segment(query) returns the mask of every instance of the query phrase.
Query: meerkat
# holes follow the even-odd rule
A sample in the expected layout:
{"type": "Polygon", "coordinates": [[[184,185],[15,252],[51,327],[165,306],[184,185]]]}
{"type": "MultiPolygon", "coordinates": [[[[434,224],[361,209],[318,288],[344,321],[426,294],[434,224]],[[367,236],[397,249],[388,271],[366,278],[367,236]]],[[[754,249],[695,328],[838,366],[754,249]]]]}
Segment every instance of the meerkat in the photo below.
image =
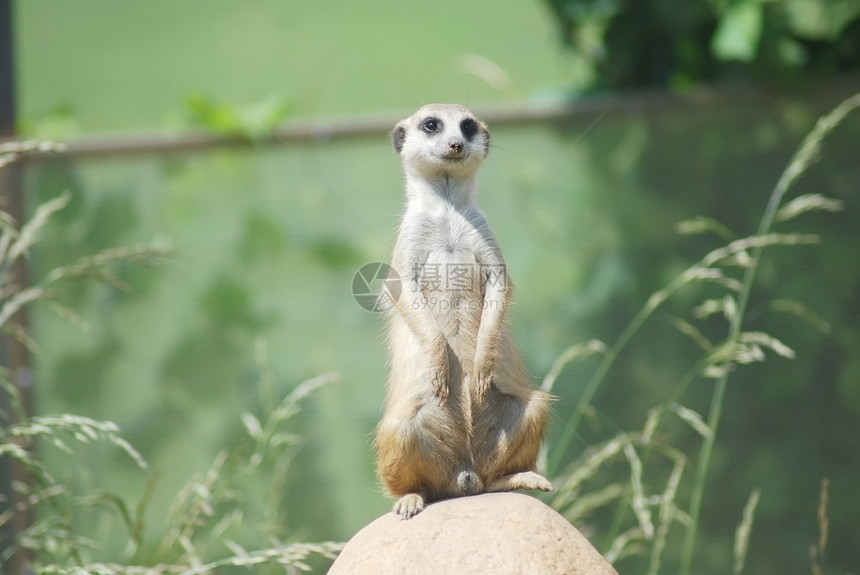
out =
{"type": "Polygon", "coordinates": [[[467,109],[458,105],[428,104],[395,126],[391,136],[405,173],[407,202],[390,265],[400,280],[400,293],[387,313],[390,368],[384,412],[376,431],[377,470],[384,487],[398,499],[393,510],[407,520],[436,500],[482,493],[520,489],[551,491],[551,483],[534,470],[549,413],[550,396],[533,387],[515,343],[506,315],[512,288],[499,245],[485,217],[476,204],[478,170],[488,153],[490,136],[486,126],[467,109]]]}

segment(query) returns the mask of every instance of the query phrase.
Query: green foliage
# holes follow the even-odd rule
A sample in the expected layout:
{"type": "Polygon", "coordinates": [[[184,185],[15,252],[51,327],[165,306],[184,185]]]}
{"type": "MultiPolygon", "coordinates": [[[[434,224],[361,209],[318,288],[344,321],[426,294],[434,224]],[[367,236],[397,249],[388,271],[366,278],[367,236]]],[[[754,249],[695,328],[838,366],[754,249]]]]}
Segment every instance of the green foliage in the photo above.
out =
{"type": "Polygon", "coordinates": [[[313,544],[284,542],[292,536],[283,497],[288,474],[301,439],[291,431],[292,419],[300,413],[302,404],[339,377],[335,374],[328,374],[311,379],[297,386],[278,402],[273,377],[268,371],[267,345],[263,339],[257,342],[260,375],[260,412],[256,414],[247,411],[240,414],[245,433],[237,445],[219,452],[210,469],[194,477],[175,497],[164,527],[165,533],[155,550],[139,550],[133,558],[148,564],[171,564],[165,572],[206,573],[218,567],[267,564],[290,566],[300,570],[308,570],[306,562],[310,556],[317,555],[332,558],[341,546],[331,542],[313,544]],[[261,539],[276,543],[272,548],[249,552],[245,548],[261,539]]]}
{"type": "MultiPolygon", "coordinates": [[[[34,572],[70,575],[107,574],[200,574],[231,567],[272,566],[288,573],[310,570],[316,557],[334,558],[341,544],[291,542],[283,496],[287,473],[301,439],[290,431],[293,418],[300,413],[302,404],[338,377],[329,374],[306,381],[278,400],[264,340],[257,342],[260,391],[259,413],[244,412],[241,417],[246,433],[244,440],[219,452],[209,471],[191,479],[176,496],[165,524],[155,527],[157,543],[147,537],[146,513],[154,487],[151,481],[135,506],[129,506],[122,496],[87,485],[86,477],[97,470],[87,468],[86,452],[99,442],[125,453],[140,470],[148,468],[143,456],[122,436],[116,423],[68,414],[31,416],[24,411],[20,393],[5,369],[0,369],[0,387],[10,411],[0,414],[9,424],[0,429],[0,461],[20,468],[27,480],[13,482],[14,492],[1,496],[0,530],[7,528],[16,517],[25,514],[37,518],[24,529],[1,541],[0,564],[6,564],[16,553],[32,553],[28,565],[34,572]],[[125,530],[123,556],[110,556],[97,529],[119,523],[125,530]],[[51,446],[70,457],[59,473],[43,461],[45,449],[51,446]],[[249,552],[245,547],[262,539],[270,542],[271,547],[249,552]]],[[[19,229],[8,215],[0,212],[0,328],[6,337],[15,337],[35,351],[37,342],[12,321],[16,313],[36,301],[51,302],[54,285],[66,279],[93,278],[119,288],[127,288],[126,282],[112,269],[125,262],[151,264],[171,253],[167,250],[143,245],[108,249],[53,270],[30,288],[12,283],[12,267],[31,250],[50,223],[52,217],[68,205],[71,195],[66,193],[39,206],[30,220],[19,229]]],[[[86,324],[72,309],[57,304],[54,309],[77,325],[86,324]]],[[[5,160],[12,161],[11,155],[32,150],[30,145],[4,147],[5,160]]]]}
{"type": "MultiPolygon", "coordinates": [[[[69,415],[25,418],[0,432],[0,456],[12,459],[23,465],[34,481],[34,486],[19,485],[23,502],[0,515],[0,529],[18,513],[35,509],[39,518],[25,531],[16,535],[14,542],[0,550],[0,559],[6,561],[18,550],[29,550],[37,554],[30,566],[37,572],[75,575],[98,574],[203,574],[227,567],[277,566],[289,573],[310,570],[315,557],[333,558],[342,546],[332,542],[314,543],[286,542],[289,535],[283,501],[283,487],[299,438],[289,433],[289,421],[300,412],[301,404],[337,377],[327,374],[299,385],[276,405],[265,408],[260,418],[247,412],[241,416],[248,435],[239,445],[219,453],[208,472],[192,478],[177,495],[165,523],[156,527],[158,544],[144,537],[148,492],[133,509],[118,495],[91,489],[82,493],[54,478],[32,449],[37,439],[75,456],[67,437],[83,445],[100,440],[122,449],[141,468],[147,468],[141,456],[119,434],[115,424],[69,415]],[[88,514],[98,517],[90,526],[118,520],[127,530],[124,556],[94,562],[93,557],[106,557],[98,536],[80,525],[78,517],[88,514]],[[272,547],[248,552],[244,545],[260,539],[271,541],[272,547]],[[255,484],[254,497],[249,497],[248,484],[255,484]],[[249,542],[237,538],[254,534],[249,542]]],[[[5,381],[4,388],[13,398],[17,391],[5,381]]]]}
{"type": "MultiPolygon", "coordinates": [[[[769,353],[793,360],[796,352],[771,334],[748,329],[747,309],[765,248],[818,244],[817,235],[773,232],[773,227],[814,211],[833,212],[841,208],[841,203],[817,194],[800,195],[784,204],[785,194],[819,156],[822,141],[849,113],[860,106],[860,94],[854,95],[822,118],[797,151],[774,188],[755,235],[735,240],[728,227],[706,217],[680,223],[677,229],[684,234],[713,233],[730,242],[714,250],[675,277],[667,286],[653,294],[611,346],[596,341],[572,348],[559,357],[543,384],[551,390],[566,363],[599,352],[601,359],[568,420],[560,440],[551,447],[550,473],[561,471],[551,505],[573,522],[585,523],[600,508],[614,508],[605,553],[611,562],[644,555],[649,575],[665,570],[665,560],[678,563],[670,568],[683,574],[692,573],[703,499],[721,496],[707,484],[729,378],[742,366],[765,362],[769,353]],[[642,428],[621,432],[594,445],[573,462],[561,469],[562,457],[584,419],[597,417],[592,401],[632,339],[664,304],[683,290],[691,290],[705,283],[719,287],[719,297],[707,297],[690,312],[691,320],[672,318],[681,335],[694,341],[704,354],[674,387],[674,393],[650,410],[642,428]],[[690,387],[698,381],[715,381],[707,414],[681,404],[690,387]],[[723,339],[714,341],[692,322],[702,323],[715,315],[723,316],[723,339]],[[671,530],[677,524],[683,534],[680,556],[664,557],[671,530]],[[681,439],[686,431],[692,431],[701,442],[691,476],[685,473],[691,465],[690,449],[681,439]],[[680,433],[670,420],[677,418],[683,425],[680,433]]],[[[733,552],[734,574],[743,571],[760,490],[752,490],[736,532],[733,552]]],[[[799,302],[789,308],[805,310],[799,302]]]]}
{"type": "Polygon", "coordinates": [[[722,0],[693,1],[678,0],[546,0],[556,18],[564,43],[572,49],[586,87],[621,88],[648,86],[688,87],[700,83],[743,79],[787,82],[818,81],[842,72],[860,70],[860,2],[853,0],[722,0]]]}
{"type": "MultiPolygon", "coordinates": [[[[21,309],[35,301],[51,301],[54,286],[62,281],[84,277],[92,277],[121,289],[127,289],[126,283],[111,270],[111,265],[120,262],[131,262],[143,265],[149,265],[169,254],[170,250],[144,245],[105,249],[93,255],[83,257],[72,264],[55,268],[29,288],[14,284],[12,270],[22,258],[26,258],[51,217],[67,206],[72,196],[67,192],[37,207],[34,217],[18,230],[7,213],[0,213],[2,228],[0,234],[0,330],[19,338],[25,344],[32,342],[28,334],[22,332],[10,320],[21,309]]],[[[73,310],[52,302],[55,310],[72,321],[81,325],[85,324],[73,310]]]]}
{"type": "Polygon", "coordinates": [[[239,135],[254,140],[270,135],[273,129],[281,123],[290,113],[290,104],[281,97],[273,95],[259,101],[244,105],[231,105],[217,101],[205,95],[197,93],[187,96],[180,126],[187,128],[195,127],[223,135],[239,135]]]}

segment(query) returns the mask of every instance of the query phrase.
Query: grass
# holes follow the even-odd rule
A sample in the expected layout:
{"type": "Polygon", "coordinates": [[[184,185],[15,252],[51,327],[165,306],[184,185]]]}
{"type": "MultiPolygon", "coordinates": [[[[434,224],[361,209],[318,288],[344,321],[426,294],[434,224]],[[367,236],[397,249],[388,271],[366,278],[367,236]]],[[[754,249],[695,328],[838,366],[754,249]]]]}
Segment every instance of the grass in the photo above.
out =
{"type": "MultiPolygon", "coordinates": [[[[703,500],[707,494],[708,473],[714,454],[723,406],[731,374],[741,365],[764,362],[768,352],[792,359],[794,351],[770,334],[745,330],[746,312],[765,250],[778,246],[795,246],[819,243],[816,235],[773,232],[774,226],[811,211],[833,212],[841,208],[840,203],[817,194],[802,195],[785,203],[788,190],[819,156],[822,141],[849,113],[860,106],[860,94],[856,94],[822,117],[797,150],[772,192],[755,235],[728,241],[682,272],[664,288],[654,293],[611,346],[596,341],[570,349],[557,360],[542,386],[549,391],[566,363],[597,352],[602,356],[570,416],[549,460],[549,472],[557,476],[558,490],[550,504],[573,522],[587,517],[593,510],[615,504],[616,510],[606,555],[613,562],[631,554],[649,555],[648,575],[663,571],[663,557],[670,528],[678,522],[684,534],[677,569],[681,575],[692,573],[703,500]],[[716,283],[725,289],[724,297],[706,300],[691,313],[701,319],[720,312],[727,322],[725,339],[713,343],[692,324],[677,317],[675,323],[681,333],[697,342],[705,353],[676,387],[674,395],[652,409],[642,430],[622,432],[587,451],[578,461],[562,470],[561,461],[585,416],[594,415],[592,401],[627,344],[666,301],[682,290],[700,282],[716,283]],[[691,462],[690,456],[658,436],[657,431],[669,415],[679,418],[702,439],[691,481],[685,473],[691,462]],[[716,381],[706,417],[678,403],[689,386],[700,377],[716,381]],[[620,460],[626,464],[629,480],[626,485],[616,481],[589,493],[586,482],[602,476],[603,469],[620,460]],[[655,456],[670,467],[668,474],[654,463],[655,456]],[[663,484],[663,489],[650,493],[646,487],[663,484]],[[685,505],[679,496],[681,492],[690,492],[685,505]],[[687,489],[678,489],[686,477],[687,489]],[[735,277],[737,268],[743,271],[740,278],[735,277]]],[[[750,496],[736,533],[734,549],[734,573],[742,573],[759,493],[756,489],[750,496]]],[[[732,237],[729,229],[713,220],[700,218],[680,224],[679,229],[686,233],[716,232],[725,239],[732,237]]],[[[820,519],[822,539],[813,549],[823,551],[826,540],[826,520],[820,519]]],[[[814,573],[822,571],[813,552],[814,573]]],[[[801,304],[793,303],[792,309],[805,309],[801,304]]],[[[826,487],[821,498],[826,502],[826,487]]]]}
{"type": "MultiPolygon", "coordinates": [[[[150,499],[150,488],[141,494],[136,506],[130,506],[122,497],[109,492],[79,487],[78,482],[68,480],[70,468],[85,475],[94,471],[71,463],[60,478],[40,458],[49,446],[76,458],[92,444],[102,443],[122,452],[140,469],[148,468],[143,456],[122,437],[116,424],[66,413],[54,416],[31,416],[24,411],[19,390],[5,369],[0,374],[0,388],[8,399],[9,411],[1,414],[9,424],[0,429],[0,457],[21,469],[27,480],[13,482],[14,493],[4,494],[5,509],[0,515],[0,530],[9,528],[16,517],[26,515],[35,518],[0,546],[0,562],[6,564],[23,553],[29,567],[38,573],[77,574],[199,574],[229,567],[274,566],[289,573],[310,570],[315,557],[333,558],[342,546],[334,542],[310,543],[291,541],[282,495],[290,464],[300,440],[289,430],[302,405],[338,377],[325,374],[296,386],[280,400],[268,363],[267,345],[261,339],[257,344],[261,396],[259,413],[243,412],[245,440],[220,452],[207,472],[191,479],[176,496],[169,516],[161,527],[157,545],[145,538],[145,518],[150,499]],[[100,561],[93,558],[103,556],[99,534],[81,526],[118,524],[126,530],[123,561],[100,561]],[[248,552],[237,537],[251,531],[255,540],[269,540],[270,547],[248,552]],[[237,500],[237,484],[259,483],[255,500],[237,500]],[[79,521],[85,514],[100,517],[92,523],[79,521]]],[[[17,313],[36,301],[50,302],[57,282],[86,278],[99,280],[121,289],[128,286],[114,270],[119,263],[151,264],[169,255],[169,251],[143,245],[108,249],[55,269],[29,288],[13,284],[13,269],[30,252],[53,217],[69,204],[70,194],[65,193],[39,206],[30,220],[20,228],[8,215],[0,213],[0,294],[0,331],[37,351],[37,342],[14,321],[17,313]]],[[[72,309],[57,305],[58,313],[81,327],[87,325],[72,309]]],[[[14,161],[13,155],[30,148],[9,146],[4,149],[5,164],[14,161]]]]}

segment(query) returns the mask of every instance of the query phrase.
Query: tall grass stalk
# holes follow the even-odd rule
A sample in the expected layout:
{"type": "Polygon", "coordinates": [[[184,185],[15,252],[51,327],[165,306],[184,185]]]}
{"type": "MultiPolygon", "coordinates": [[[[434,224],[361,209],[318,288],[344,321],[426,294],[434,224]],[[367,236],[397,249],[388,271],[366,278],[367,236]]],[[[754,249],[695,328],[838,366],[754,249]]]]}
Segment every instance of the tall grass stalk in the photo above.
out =
{"type": "MultiPolygon", "coordinates": [[[[806,137],[778,181],[771,195],[757,232],[757,237],[764,237],[770,234],[786,192],[818,157],[822,141],[851,111],[860,106],[860,94],[855,94],[819,120],[814,128],[806,137]]],[[[692,523],[684,536],[679,575],[690,575],[705,486],[719,424],[730,371],[726,370],[717,380],[712,398],[707,421],[711,434],[705,437],[696,467],[694,484],[688,513],[692,523]]],[[[728,341],[736,341],[741,331],[750,296],[760,263],[764,246],[757,246],[752,249],[751,257],[752,263],[745,270],[737,303],[737,310],[730,319],[728,341]]]]}
{"type": "MultiPolygon", "coordinates": [[[[549,504],[573,522],[598,508],[616,506],[605,538],[606,557],[613,561],[630,555],[650,555],[648,574],[663,572],[662,562],[672,524],[678,523],[684,532],[683,538],[672,552],[682,575],[690,573],[709,465],[712,458],[729,376],[735,366],[765,361],[767,352],[789,359],[795,355],[793,350],[768,333],[743,330],[752,289],[765,247],[819,244],[817,235],[773,232],[774,223],[787,221],[809,211],[839,211],[842,203],[816,194],[801,195],[782,204],[789,189],[816,159],[822,140],[852,110],[860,106],[859,93],[823,117],[804,140],[772,191],[755,235],[739,238],[722,224],[703,217],[680,223],[677,231],[682,234],[714,233],[726,242],[677,275],[664,288],[652,294],[611,346],[595,341],[571,347],[559,356],[541,385],[549,392],[568,363],[596,354],[601,356],[548,459],[547,472],[556,478],[557,492],[549,504]],[[697,321],[721,314],[726,320],[725,336],[719,341],[712,341],[694,325],[680,317],[670,317],[668,321],[702,350],[703,354],[681,377],[661,403],[650,410],[641,431],[620,431],[582,454],[560,475],[560,467],[579,425],[591,408],[591,401],[630,342],[663,305],[684,287],[704,283],[719,285],[726,293],[721,297],[706,300],[690,312],[697,321]],[[671,417],[683,422],[700,437],[701,447],[695,460],[657,434],[658,428],[671,417]],[[681,398],[692,383],[703,377],[715,383],[708,411],[704,415],[681,404],[681,398]],[[623,467],[629,480],[600,484],[600,478],[615,478],[623,467]],[[695,461],[694,472],[685,476],[691,461],[695,461]],[[682,503],[678,494],[690,494],[682,503]]],[[[736,537],[735,568],[739,573],[745,560],[755,505],[759,499],[757,491],[750,499],[736,537]]],[[[791,311],[826,333],[828,324],[795,301],[773,300],[770,308],[791,311]]]]}
{"type": "Polygon", "coordinates": [[[829,522],[827,513],[829,494],[829,478],[823,478],[821,485],[819,499],[819,503],[817,511],[819,534],[818,543],[810,545],[810,556],[813,575],[825,575],[826,552],[829,530],[829,522]]]}
{"type": "MultiPolygon", "coordinates": [[[[0,413],[11,422],[0,430],[0,458],[21,466],[31,480],[14,486],[17,492],[0,515],[0,529],[22,514],[39,512],[36,520],[0,543],[0,565],[5,565],[20,552],[32,552],[27,567],[35,572],[68,575],[198,575],[242,567],[260,572],[276,571],[290,573],[311,570],[309,563],[314,557],[334,558],[343,544],[331,542],[311,543],[284,541],[290,535],[282,502],[289,467],[301,438],[290,431],[304,404],[340,376],[330,373],[306,381],[283,395],[275,388],[264,339],[256,342],[261,394],[258,409],[240,414],[247,435],[237,445],[219,452],[208,472],[192,479],[176,496],[161,533],[160,544],[144,541],[144,514],[154,492],[154,480],[148,481],[136,507],[128,506],[120,496],[92,488],[82,494],[54,477],[34,446],[39,442],[73,455],[82,444],[105,443],[125,452],[141,469],[147,468],[143,457],[122,437],[116,424],[68,414],[35,417],[25,412],[20,393],[7,369],[0,365],[0,392],[9,397],[9,413],[0,413]],[[99,562],[91,559],[106,551],[79,518],[89,512],[110,523],[118,517],[129,532],[121,561],[99,562]],[[265,539],[270,547],[248,552],[230,537],[240,538],[253,528],[254,540],[265,539]],[[267,478],[266,489],[258,489],[252,479],[261,475],[267,478]]],[[[73,311],[53,302],[56,283],[69,279],[92,278],[126,290],[129,286],[108,268],[115,262],[152,263],[170,251],[142,245],[108,249],[54,269],[30,286],[17,285],[11,272],[17,261],[27,257],[55,213],[68,206],[71,196],[66,192],[38,207],[29,221],[20,226],[0,210],[0,333],[17,338],[35,350],[36,342],[12,321],[16,313],[38,300],[55,305],[52,309],[81,327],[86,323],[73,311]]],[[[0,148],[0,160],[9,160],[10,155],[30,149],[25,147],[0,148]]]]}
{"type": "Polygon", "coordinates": [[[749,498],[744,508],[742,518],[736,530],[735,540],[733,550],[734,563],[733,570],[733,575],[740,575],[742,574],[748,550],[755,510],[758,504],[760,497],[760,489],[754,489],[749,498]]]}
{"type": "Polygon", "coordinates": [[[556,445],[554,457],[550,459],[548,469],[551,475],[556,474],[567,449],[575,434],[578,426],[597,392],[619,355],[642,326],[664,302],[682,288],[693,282],[702,281],[714,281],[732,286],[731,278],[725,277],[715,265],[753,249],[760,251],[765,247],[776,245],[793,245],[818,243],[817,236],[805,234],[766,234],[739,239],[710,252],[698,262],[688,268],[676,277],[663,289],[651,295],[645,304],[609,349],[604,352],[601,360],[585,387],[556,445]]]}
{"type": "MultiPolygon", "coordinates": [[[[35,446],[40,441],[72,455],[78,446],[100,442],[119,448],[141,468],[147,468],[144,459],[120,434],[115,423],[67,414],[52,416],[32,416],[25,410],[21,392],[14,381],[14,376],[5,365],[0,370],[0,389],[7,411],[0,413],[5,425],[0,430],[0,457],[19,469],[24,479],[13,483],[11,492],[0,494],[7,506],[0,516],[0,529],[7,529],[0,544],[0,564],[5,564],[23,550],[49,546],[74,561],[81,560],[83,548],[91,546],[91,542],[74,534],[72,528],[74,507],[115,507],[125,519],[130,517],[123,503],[109,494],[91,493],[84,497],[76,497],[67,486],[58,483],[38,456],[35,446]],[[18,517],[32,515],[36,510],[45,510],[45,517],[33,524],[17,525],[19,533],[9,533],[9,524],[18,517]]],[[[50,272],[29,287],[21,285],[14,268],[30,254],[54,215],[68,205],[72,194],[65,192],[37,207],[29,220],[20,225],[7,213],[0,211],[0,335],[17,340],[31,351],[38,350],[35,340],[15,319],[16,314],[34,302],[40,301],[51,304],[51,309],[78,325],[86,324],[76,314],[53,300],[56,284],[67,279],[90,277],[124,288],[128,287],[107,268],[115,262],[151,263],[167,255],[169,250],[140,245],[106,250],[50,272]]],[[[0,169],[11,163],[23,153],[56,149],[56,144],[7,143],[0,147],[0,169]]]]}
{"type": "Polygon", "coordinates": [[[290,574],[310,571],[311,567],[307,563],[308,559],[317,556],[334,559],[343,547],[342,543],[322,542],[324,543],[296,543],[284,546],[252,552],[247,552],[237,549],[236,554],[223,559],[191,567],[172,564],[159,564],[151,566],[134,566],[112,563],[94,563],[77,566],[51,564],[40,568],[39,575],[201,575],[211,573],[218,573],[225,568],[234,567],[242,567],[248,572],[255,567],[259,568],[266,565],[276,565],[283,568],[283,572],[290,574]]]}

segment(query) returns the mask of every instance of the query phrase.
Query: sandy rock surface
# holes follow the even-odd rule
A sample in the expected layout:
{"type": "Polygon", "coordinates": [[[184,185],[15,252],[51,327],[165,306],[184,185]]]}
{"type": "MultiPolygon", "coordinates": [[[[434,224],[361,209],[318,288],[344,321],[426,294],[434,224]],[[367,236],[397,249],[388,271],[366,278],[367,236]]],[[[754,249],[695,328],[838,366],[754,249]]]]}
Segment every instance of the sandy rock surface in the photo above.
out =
{"type": "Polygon", "coordinates": [[[348,543],[329,571],[329,575],[375,575],[518,574],[613,575],[617,573],[575,527],[548,506],[531,496],[519,493],[492,493],[443,501],[432,504],[412,519],[402,520],[392,512],[382,516],[358,532],[348,543]]]}

